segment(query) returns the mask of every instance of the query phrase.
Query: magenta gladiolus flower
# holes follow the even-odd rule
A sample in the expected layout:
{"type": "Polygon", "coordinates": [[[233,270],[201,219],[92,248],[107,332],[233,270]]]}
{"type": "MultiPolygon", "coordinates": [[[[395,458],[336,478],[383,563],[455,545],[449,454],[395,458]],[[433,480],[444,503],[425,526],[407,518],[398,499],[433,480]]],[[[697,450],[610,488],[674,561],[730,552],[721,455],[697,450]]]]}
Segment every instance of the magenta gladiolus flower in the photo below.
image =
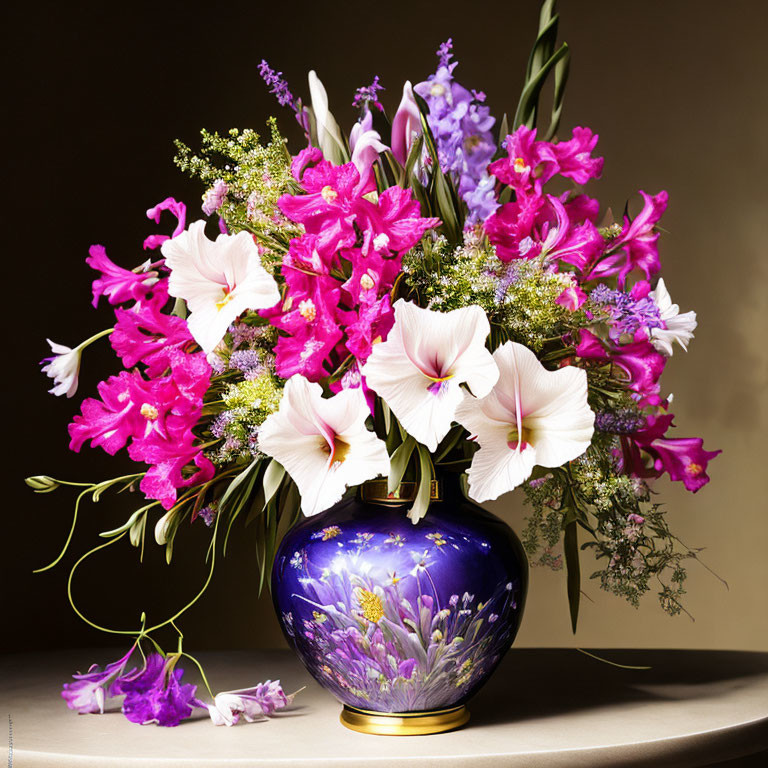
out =
{"type": "Polygon", "coordinates": [[[150,250],[157,249],[161,244],[167,240],[177,236],[184,231],[186,224],[186,207],[184,203],[176,201],[173,197],[169,197],[147,210],[146,214],[148,218],[159,224],[162,212],[167,210],[176,218],[177,222],[173,232],[171,236],[159,234],[149,236],[145,240],[143,246],[144,250],[150,250]]]}
{"type": "Polygon", "coordinates": [[[158,281],[158,275],[157,271],[140,272],[136,273],[115,265],[106,254],[106,249],[100,245],[92,245],[89,250],[89,255],[86,259],[86,263],[95,270],[101,272],[102,276],[94,281],[92,285],[93,295],[93,306],[97,307],[99,296],[105,296],[110,304],[114,305],[130,301],[139,301],[147,295],[158,281]]]}
{"type": "Polygon", "coordinates": [[[635,470],[639,467],[644,467],[637,454],[638,447],[649,454],[654,460],[653,467],[657,475],[667,472],[672,481],[682,481],[686,489],[694,493],[709,482],[707,471],[708,463],[722,451],[707,451],[703,449],[703,440],[699,438],[666,438],[666,432],[674,426],[672,413],[649,417],[645,427],[632,435],[629,441],[625,441],[625,460],[630,470],[635,470]]]}
{"type": "Polygon", "coordinates": [[[113,332],[110,336],[110,343],[127,368],[131,368],[141,362],[147,366],[147,374],[152,377],[160,374],[169,367],[172,352],[185,346],[193,341],[186,322],[181,318],[163,313],[156,302],[146,302],[128,309],[117,309],[115,312],[117,320],[113,332]]]}
{"type": "Polygon", "coordinates": [[[391,305],[386,297],[400,271],[402,254],[413,246],[427,230],[439,224],[439,219],[420,217],[420,208],[411,191],[394,185],[381,193],[375,203],[365,196],[375,188],[361,177],[353,162],[335,167],[323,159],[317,150],[305,150],[294,159],[291,170],[308,194],[284,195],[278,203],[288,217],[304,226],[306,234],[292,240],[281,269],[286,287],[283,302],[260,313],[276,327],[290,334],[279,338],[276,347],[276,370],[284,379],[298,373],[315,382],[332,372],[350,353],[361,363],[367,359],[373,343],[384,339],[392,323],[391,305]],[[351,264],[351,276],[343,283],[332,273],[347,270],[351,264]]]}
{"type": "Polygon", "coordinates": [[[636,341],[628,344],[607,346],[589,330],[581,329],[576,353],[580,358],[612,361],[626,373],[629,388],[636,393],[640,406],[658,405],[662,402],[659,393],[659,381],[667,360],[647,341],[636,341]]]}
{"type": "Polygon", "coordinates": [[[561,175],[582,184],[601,175],[604,159],[591,156],[599,137],[588,128],[575,127],[570,141],[553,143],[536,140],[536,130],[521,126],[507,138],[505,144],[508,156],[497,160],[489,166],[489,172],[501,181],[512,186],[517,192],[541,194],[542,186],[556,175],[561,175]]]}
{"type": "Polygon", "coordinates": [[[618,238],[609,244],[612,254],[597,264],[586,279],[597,279],[617,275],[619,287],[623,287],[630,272],[640,270],[648,280],[660,270],[660,264],[657,243],[659,236],[656,226],[667,206],[668,195],[664,190],[653,197],[641,190],[640,193],[644,201],[644,207],[638,216],[632,219],[625,215],[623,228],[618,238]]]}
{"type": "Polygon", "coordinates": [[[209,386],[210,368],[203,353],[187,354],[171,347],[167,352],[171,373],[165,376],[147,380],[138,371],[122,372],[97,385],[101,399],[88,398],[82,403],[81,414],[76,416],[69,427],[71,449],[78,452],[85,441],[90,440],[93,447],[100,446],[113,455],[130,441],[129,454],[132,459],[152,465],[141,482],[140,487],[147,497],[158,499],[167,510],[175,503],[177,489],[205,482],[213,477],[215,470],[210,461],[204,457],[192,432],[202,410],[202,399],[209,386]],[[199,470],[185,478],[181,470],[192,463],[199,470]]]}

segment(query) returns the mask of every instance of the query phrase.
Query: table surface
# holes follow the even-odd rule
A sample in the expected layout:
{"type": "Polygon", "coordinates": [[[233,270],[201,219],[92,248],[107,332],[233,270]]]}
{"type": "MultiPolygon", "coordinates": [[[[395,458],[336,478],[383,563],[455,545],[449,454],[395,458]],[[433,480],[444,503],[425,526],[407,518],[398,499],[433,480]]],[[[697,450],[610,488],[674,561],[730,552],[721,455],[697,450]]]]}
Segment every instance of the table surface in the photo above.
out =
{"type": "MultiPolygon", "coordinates": [[[[629,670],[608,666],[572,649],[512,649],[483,690],[470,703],[471,723],[459,731],[429,736],[395,737],[365,735],[348,730],[339,723],[340,705],[312,680],[290,651],[203,653],[199,657],[215,690],[237,689],[270,678],[280,678],[287,692],[306,686],[291,708],[269,720],[227,728],[213,726],[207,715],[172,728],[133,725],[114,708],[103,715],[79,715],[67,709],[58,693],[70,674],[95,662],[106,663],[121,655],[104,648],[97,651],[64,651],[47,655],[21,654],[0,657],[0,712],[12,720],[13,768],[63,767],[148,768],[311,766],[315,768],[362,765],[435,767],[538,766],[674,766],[678,768],[709,765],[768,750],[768,654],[719,651],[614,650],[597,652],[620,663],[651,665],[651,670],[629,670]]],[[[185,676],[194,678],[190,663],[185,676]]]]}

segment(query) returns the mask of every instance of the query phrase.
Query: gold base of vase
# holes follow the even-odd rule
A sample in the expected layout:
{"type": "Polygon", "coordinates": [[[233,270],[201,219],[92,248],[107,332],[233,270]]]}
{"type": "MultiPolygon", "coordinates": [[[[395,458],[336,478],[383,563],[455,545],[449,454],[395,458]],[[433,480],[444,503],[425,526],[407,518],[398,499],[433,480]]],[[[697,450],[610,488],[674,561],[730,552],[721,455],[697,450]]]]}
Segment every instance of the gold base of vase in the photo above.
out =
{"type": "Polygon", "coordinates": [[[402,736],[435,734],[459,728],[466,724],[470,717],[469,711],[463,706],[440,710],[410,713],[388,713],[365,710],[344,705],[340,718],[341,723],[348,728],[360,732],[369,734],[402,736]]]}

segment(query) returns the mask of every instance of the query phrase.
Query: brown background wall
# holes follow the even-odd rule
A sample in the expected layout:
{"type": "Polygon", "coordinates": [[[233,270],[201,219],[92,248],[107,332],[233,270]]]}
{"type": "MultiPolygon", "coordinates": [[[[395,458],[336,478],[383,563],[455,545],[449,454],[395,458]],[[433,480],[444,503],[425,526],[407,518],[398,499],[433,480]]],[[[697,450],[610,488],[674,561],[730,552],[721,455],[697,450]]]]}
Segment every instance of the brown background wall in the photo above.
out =
{"type": "MultiPolygon", "coordinates": [[[[80,457],[67,453],[66,424],[77,404],[48,396],[35,364],[46,352],[44,336],[72,345],[109,322],[109,311],[89,307],[89,271],[83,261],[91,242],[105,243],[114,259],[129,265],[139,260],[141,239],[151,230],[143,210],[171,193],[194,207],[201,191],[172,167],[172,137],[195,142],[197,128],[259,127],[272,112],[292,131],[290,114],[273,103],[255,72],[262,56],[284,72],[296,92],[305,92],[305,70],[315,67],[326,85],[339,122],[351,125],[353,88],[381,75],[386,107],[396,108],[403,79],[418,81],[433,71],[437,44],[453,35],[461,84],[484,90],[495,115],[514,108],[536,22],[537,2],[347,4],[210,3],[193,12],[191,4],[121,4],[118,8],[17,5],[4,24],[9,135],[4,148],[5,290],[15,310],[7,316],[4,364],[6,446],[2,573],[2,649],[119,643],[85,626],[66,605],[66,575],[77,554],[98,543],[97,532],[117,526],[131,512],[135,499],[106,497],[96,506],[85,504],[71,554],[56,570],[33,576],[31,570],[55,557],[68,529],[73,498],[65,491],[34,497],[19,481],[23,475],[46,472],[71,479],[101,479],[127,470],[131,462],[86,449],[80,457]]],[[[665,373],[665,387],[674,393],[680,435],[704,435],[707,448],[725,451],[711,467],[712,484],[694,497],[666,483],[660,487],[675,529],[687,544],[707,547],[702,559],[730,583],[728,592],[703,568],[692,565],[687,606],[696,619],[668,619],[649,598],[639,612],[589,586],[578,636],[569,633],[563,576],[535,570],[527,615],[518,641],[522,645],[713,647],[768,650],[768,506],[765,501],[768,361],[767,345],[768,137],[768,15],[762,2],[585,1],[562,3],[561,34],[574,51],[563,128],[586,124],[600,133],[606,171],[591,191],[618,213],[635,189],[670,191],[662,248],[665,279],[676,302],[699,313],[699,329],[689,354],[677,353],[665,373]]],[[[124,629],[135,627],[142,609],[158,620],[203,583],[203,539],[192,529],[180,538],[172,567],[150,543],[142,568],[128,545],[84,565],[74,585],[81,608],[97,622],[124,629]]],[[[256,599],[253,548],[246,530],[217,570],[213,587],[182,623],[189,648],[270,646],[282,642],[267,599],[256,599]]],[[[98,380],[116,369],[106,345],[85,359],[80,396],[92,393],[98,380]]],[[[519,529],[524,514],[515,496],[493,506],[519,529]]]]}

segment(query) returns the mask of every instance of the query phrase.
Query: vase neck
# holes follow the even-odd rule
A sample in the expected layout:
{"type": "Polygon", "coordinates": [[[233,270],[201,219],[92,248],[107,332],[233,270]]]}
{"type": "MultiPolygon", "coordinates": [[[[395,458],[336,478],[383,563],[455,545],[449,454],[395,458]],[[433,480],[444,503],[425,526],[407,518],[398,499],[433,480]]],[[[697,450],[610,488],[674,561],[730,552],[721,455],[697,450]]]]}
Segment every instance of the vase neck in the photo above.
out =
{"type": "MultiPolygon", "coordinates": [[[[383,504],[402,504],[414,502],[420,485],[413,481],[403,481],[392,493],[388,489],[388,481],[385,477],[364,482],[360,490],[361,498],[365,501],[383,504]]],[[[459,473],[445,472],[436,469],[435,478],[432,482],[430,490],[430,502],[441,501],[448,495],[452,496],[461,492],[459,473]]]]}

